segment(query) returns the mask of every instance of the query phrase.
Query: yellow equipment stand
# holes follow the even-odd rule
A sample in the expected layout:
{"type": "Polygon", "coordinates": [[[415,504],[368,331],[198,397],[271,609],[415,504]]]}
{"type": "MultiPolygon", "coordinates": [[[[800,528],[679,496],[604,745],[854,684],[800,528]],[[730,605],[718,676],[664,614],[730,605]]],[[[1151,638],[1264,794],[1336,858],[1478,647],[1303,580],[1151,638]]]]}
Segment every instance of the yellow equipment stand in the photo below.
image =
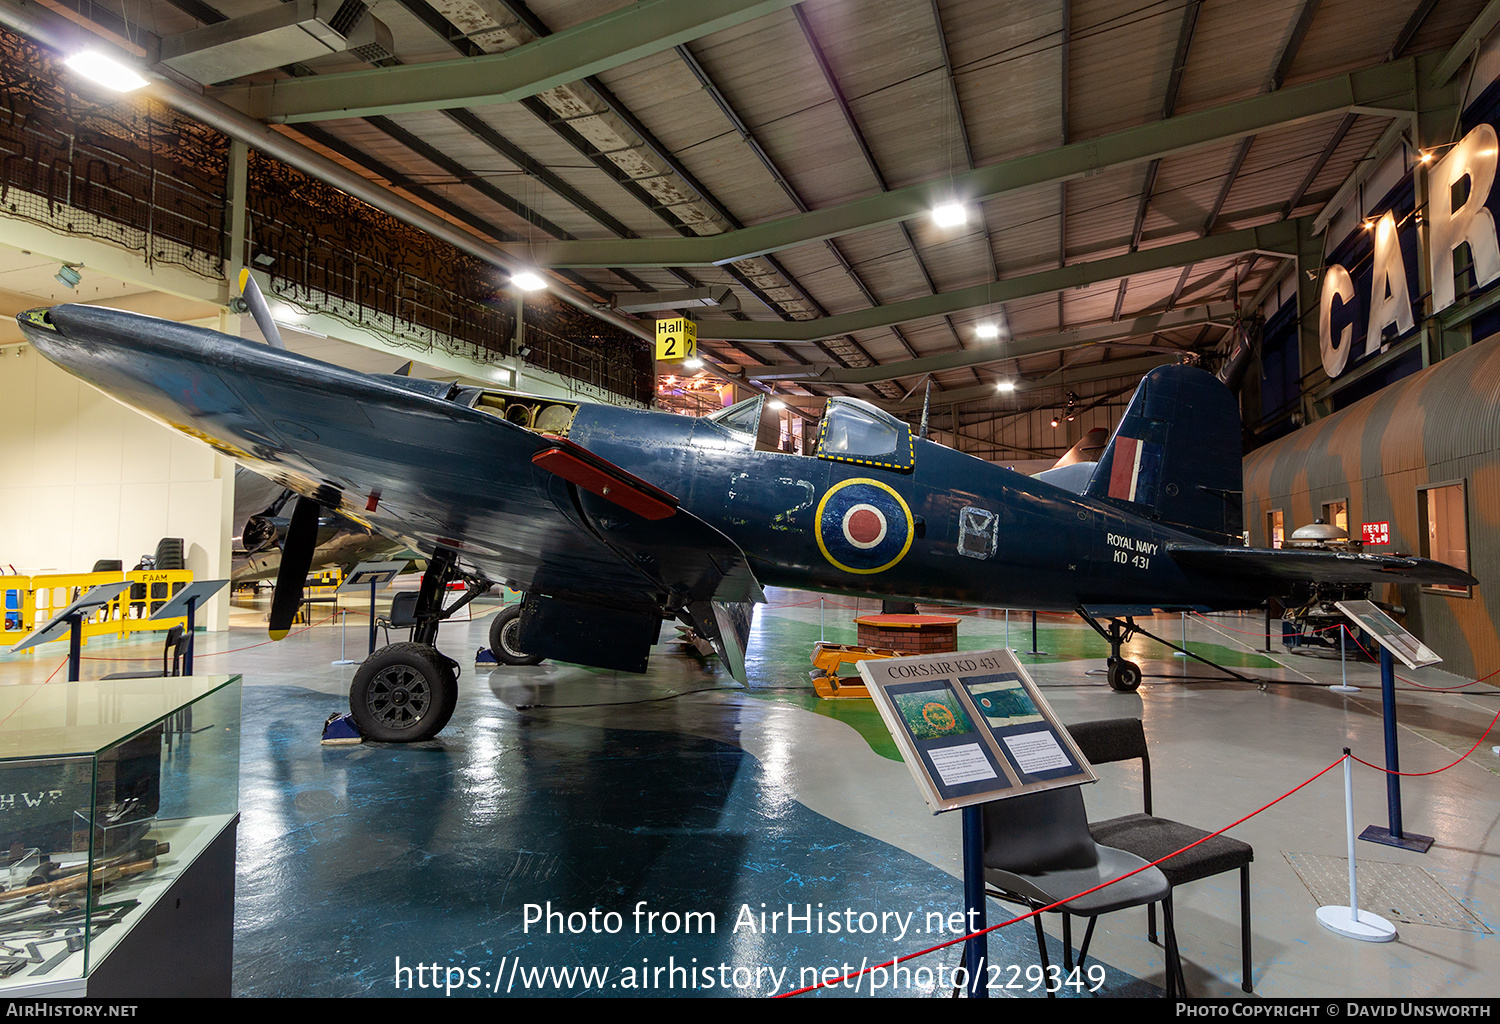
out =
{"type": "Polygon", "coordinates": [[[852,645],[841,645],[819,642],[814,647],[811,660],[815,668],[809,674],[818,695],[825,699],[838,699],[869,698],[869,692],[858,675],[840,679],[839,672],[844,665],[853,665],[862,660],[891,658],[899,656],[898,651],[852,645]]]}
{"type": "Polygon", "coordinates": [[[122,574],[118,571],[93,573],[23,575],[0,575],[0,604],[3,608],[3,618],[0,622],[0,648],[17,642],[93,586],[125,580],[133,585],[108,605],[89,616],[82,629],[84,641],[98,635],[121,636],[139,630],[163,630],[174,624],[149,619],[153,613],[168,602],[174,593],[193,580],[190,570],[133,570],[122,574]]]}

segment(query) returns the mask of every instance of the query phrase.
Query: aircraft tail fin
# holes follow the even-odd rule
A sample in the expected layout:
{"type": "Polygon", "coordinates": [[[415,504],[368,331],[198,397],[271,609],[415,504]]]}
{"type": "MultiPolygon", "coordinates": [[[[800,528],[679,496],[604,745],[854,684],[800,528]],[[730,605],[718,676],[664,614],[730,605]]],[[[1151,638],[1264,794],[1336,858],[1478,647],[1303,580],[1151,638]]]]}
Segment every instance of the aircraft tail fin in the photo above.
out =
{"type": "Polygon", "coordinates": [[[1233,395],[1220,381],[1201,369],[1179,364],[1155,369],[1142,380],[1083,493],[1090,497],[1184,530],[1219,544],[1239,545],[1242,528],[1242,450],[1239,411],[1233,395]]]}

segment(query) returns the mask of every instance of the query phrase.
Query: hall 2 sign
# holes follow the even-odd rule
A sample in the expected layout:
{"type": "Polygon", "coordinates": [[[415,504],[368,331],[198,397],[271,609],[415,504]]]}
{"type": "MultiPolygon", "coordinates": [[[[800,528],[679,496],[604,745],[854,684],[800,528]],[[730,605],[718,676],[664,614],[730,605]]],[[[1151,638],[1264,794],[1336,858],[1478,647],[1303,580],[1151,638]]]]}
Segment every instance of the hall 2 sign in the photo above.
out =
{"type": "MultiPolygon", "coordinates": [[[[1428,171],[1427,226],[1428,263],[1434,314],[1455,302],[1453,251],[1461,242],[1469,243],[1477,286],[1484,286],[1500,278],[1500,245],[1493,216],[1485,206],[1496,176],[1500,139],[1491,124],[1479,124],[1428,171]],[[1454,187],[1468,177],[1468,195],[1458,209],[1453,208],[1454,187]]],[[[1402,256],[1394,213],[1386,212],[1375,225],[1368,324],[1364,345],[1365,356],[1379,350],[1386,327],[1395,325],[1398,336],[1415,328],[1405,264],[1402,256]]],[[[1345,370],[1352,347],[1354,325],[1346,323],[1335,340],[1333,332],[1334,302],[1352,303],[1356,295],[1350,272],[1338,264],[1330,264],[1325,271],[1320,294],[1319,334],[1323,368],[1333,378],[1345,370]]]]}

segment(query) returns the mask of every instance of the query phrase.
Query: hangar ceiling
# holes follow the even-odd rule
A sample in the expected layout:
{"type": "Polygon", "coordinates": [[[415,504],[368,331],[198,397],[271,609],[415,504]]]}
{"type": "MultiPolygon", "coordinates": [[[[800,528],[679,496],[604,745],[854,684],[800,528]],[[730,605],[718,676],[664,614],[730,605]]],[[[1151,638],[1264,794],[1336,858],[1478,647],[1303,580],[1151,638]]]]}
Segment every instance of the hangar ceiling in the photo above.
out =
{"type": "MultiPolygon", "coordinates": [[[[628,305],[639,292],[724,285],[734,298],[722,308],[693,308],[706,354],[719,366],[787,393],[845,393],[898,404],[929,378],[940,403],[989,401],[1001,379],[1018,383],[1017,402],[1056,402],[1047,385],[1063,366],[1080,393],[1187,352],[1212,359],[1226,351],[1235,318],[1314,234],[1316,215],[1368,170],[1374,152],[1444,134],[1421,122],[1455,101],[1461,65],[1500,16],[1485,0],[1157,0],[409,0],[28,0],[0,0],[0,23],[56,46],[59,13],[121,47],[159,77],[153,87],[165,102],[227,112],[282,147],[302,147],[367,180],[370,188],[467,234],[500,267],[542,267],[553,291],[582,306],[628,305]],[[928,211],[948,200],[965,205],[965,223],[939,228],[928,211]]],[[[647,335],[650,313],[601,312],[647,335]]]]}

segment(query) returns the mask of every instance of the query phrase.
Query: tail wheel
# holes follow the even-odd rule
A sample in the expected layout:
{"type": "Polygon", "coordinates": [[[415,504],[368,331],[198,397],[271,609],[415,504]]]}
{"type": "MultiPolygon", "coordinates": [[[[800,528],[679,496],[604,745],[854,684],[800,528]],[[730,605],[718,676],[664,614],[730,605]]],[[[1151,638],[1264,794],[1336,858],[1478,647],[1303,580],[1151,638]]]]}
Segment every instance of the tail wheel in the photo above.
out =
{"type": "Polygon", "coordinates": [[[384,647],[364,661],[356,672],[350,690],[350,709],[360,732],[370,739],[385,742],[417,742],[432,738],[447,724],[457,704],[457,679],[454,663],[431,646],[415,643],[398,643],[384,647]]]}
{"type": "Polygon", "coordinates": [[[521,604],[515,604],[502,609],[491,622],[489,633],[490,649],[497,661],[509,665],[536,665],[543,660],[542,656],[528,655],[518,644],[519,621],[521,613],[521,604]]]}
{"type": "Polygon", "coordinates": [[[1129,693],[1137,691],[1142,681],[1143,676],[1140,668],[1136,663],[1122,659],[1110,659],[1108,667],[1108,682],[1111,688],[1117,691],[1129,693]]]}

